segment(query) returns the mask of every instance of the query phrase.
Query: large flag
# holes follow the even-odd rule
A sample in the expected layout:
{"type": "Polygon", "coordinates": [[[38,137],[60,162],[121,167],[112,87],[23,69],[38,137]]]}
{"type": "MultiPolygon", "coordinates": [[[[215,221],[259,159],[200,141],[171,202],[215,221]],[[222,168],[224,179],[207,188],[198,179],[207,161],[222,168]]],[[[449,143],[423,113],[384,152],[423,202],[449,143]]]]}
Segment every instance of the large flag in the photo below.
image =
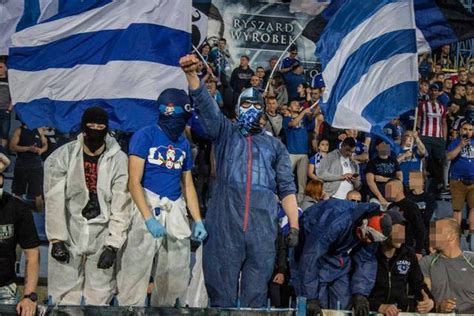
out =
{"type": "Polygon", "coordinates": [[[332,16],[318,41],[317,46],[323,68],[322,75],[326,85],[321,106],[327,122],[337,128],[352,128],[367,132],[383,135],[383,126],[396,116],[412,108],[417,99],[417,83],[418,77],[417,64],[416,30],[414,14],[413,0],[384,0],[370,1],[346,0],[332,16]]]}
{"type": "MultiPolygon", "coordinates": [[[[464,40],[469,39],[474,37],[474,15],[466,10],[459,0],[414,0],[416,27],[417,25],[417,39],[418,53],[428,52],[437,48],[445,44],[449,44],[464,40]]],[[[303,31],[303,35],[316,43],[332,15],[348,0],[332,0],[330,4],[324,11],[309,22],[303,31]]],[[[364,2],[379,2],[376,0],[370,0],[366,1],[360,1],[361,5],[364,2]]]]}
{"type": "Polygon", "coordinates": [[[207,40],[208,20],[209,12],[211,6],[212,0],[193,0],[192,25],[192,43],[197,49],[207,40]]]}
{"type": "Polygon", "coordinates": [[[43,126],[55,127],[64,132],[72,131],[79,126],[81,116],[86,108],[95,105],[100,105],[108,111],[112,128],[127,131],[134,131],[146,125],[155,123],[157,118],[156,100],[162,90],[169,88],[187,89],[187,83],[179,67],[179,58],[191,50],[191,19],[192,5],[191,0],[85,0],[82,6],[70,5],[45,21],[16,33],[12,37],[9,61],[9,76],[12,99],[20,118],[31,128],[43,126]]]}

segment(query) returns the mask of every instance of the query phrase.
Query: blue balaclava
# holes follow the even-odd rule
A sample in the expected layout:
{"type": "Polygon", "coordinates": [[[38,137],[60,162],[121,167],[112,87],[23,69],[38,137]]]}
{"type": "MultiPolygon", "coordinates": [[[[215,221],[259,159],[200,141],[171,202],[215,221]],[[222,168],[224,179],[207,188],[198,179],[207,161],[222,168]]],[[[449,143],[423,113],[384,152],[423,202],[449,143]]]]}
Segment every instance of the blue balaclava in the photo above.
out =
{"type": "Polygon", "coordinates": [[[243,91],[240,95],[238,100],[237,117],[237,122],[241,132],[244,136],[253,135],[260,133],[262,129],[259,122],[262,115],[264,111],[264,102],[262,94],[258,92],[258,90],[254,88],[248,88],[243,91]],[[241,106],[246,102],[251,104],[247,107],[241,106]],[[257,107],[260,105],[260,108],[257,107]]]}
{"type": "Polygon", "coordinates": [[[185,128],[187,121],[191,116],[192,107],[190,99],[184,90],[175,89],[174,87],[163,91],[160,95],[157,101],[159,110],[158,124],[171,141],[176,142],[183,132],[185,128]]]}

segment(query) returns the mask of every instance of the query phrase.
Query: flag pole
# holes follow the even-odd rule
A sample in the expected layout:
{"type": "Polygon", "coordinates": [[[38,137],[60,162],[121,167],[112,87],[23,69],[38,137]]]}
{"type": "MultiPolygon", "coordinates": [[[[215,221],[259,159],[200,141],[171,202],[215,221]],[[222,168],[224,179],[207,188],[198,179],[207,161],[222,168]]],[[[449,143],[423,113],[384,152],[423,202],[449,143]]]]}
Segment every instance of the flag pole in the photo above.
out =
{"type": "Polygon", "coordinates": [[[293,39],[285,49],[280,56],[277,61],[277,62],[273,68],[268,79],[263,95],[266,95],[267,92],[271,81],[273,77],[274,73],[276,69],[279,65],[283,57],[287,52],[290,47],[294,44],[296,40],[300,37],[304,30],[304,28],[302,28],[302,29],[293,39]]]}
{"type": "MultiPolygon", "coordinates": [[[[199,57],[203,62],[205,64],[207,71],[210,67],[209,64],[207,62],[199,51],[196,47],[197,46],[192,45],[193,49],[193,50],[199,57]]],[[[216,79],[216,77],[214,75],[212,71],[210,72],[209,72],[211,76],[215,81],[216,79]]]]}
{"type": "Polygon", "coordinates": [[[416,131],[418,116],[418,105],[415,109],[415,114],[414,123],[412,131],[413,135],[413,139],[410,149],[410,151],[413,151],[414,143],[415,143],[415,139],[414,135],[416,131]]]}

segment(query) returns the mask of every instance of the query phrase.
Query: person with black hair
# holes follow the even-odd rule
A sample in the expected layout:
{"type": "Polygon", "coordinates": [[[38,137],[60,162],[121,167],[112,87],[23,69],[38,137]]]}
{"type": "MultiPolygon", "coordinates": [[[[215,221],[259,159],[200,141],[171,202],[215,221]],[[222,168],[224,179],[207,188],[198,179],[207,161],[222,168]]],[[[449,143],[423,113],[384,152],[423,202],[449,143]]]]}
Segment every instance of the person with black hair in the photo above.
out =
{"type": "Polygon", "coordinates": [[[346,199],[347,193],[354,189],[360,189],[361,183],[358,164],[354,161],[351,158],[356,149],[356,143],[354,138],[350,137],[346,137],[342,143],[339,149],[336,149],[326,155],[321,161],[318,169],[317,170],[317,177],[324,182],[324,192],[326,192],[328,196],[342,200],[346,199]]]}
{"type": "Polygon", "coordinates": [[[20,127],[16,128],[9,144],[10,150],[17,153],[17,158],[15,164],[14,174],[12,188],[12,193],[20,197],[26,194],[35,198],[35,205],[38,212],[43,212],[43,165],[41,155],[47,151],[48,147],[48,142],[42,130],[38,128],[34,129],[30,129],[27,125],[22,123],[20,127]]]}
{"type": "Polygon", "coordinates": [[[422,214],[417,205],[412,201],[406,198],[404,191],[403,184],[401,180],[397,178],[393,178],[385,183],[385,199],[391,203],[388,207],[388,209],[395,210],[401,213],[407,219],[406,234],[406,238],[405,243],[406,245],[414,248],[418,258],[421,259],[423,250],[425,245],[425,240],[427,236],[423,220],[422,214]]]}
{"type": "Polygon", "coordinates": [[[381,243],[376,253],[378,266],[375,284],[369,297],[370,310],[378,312],[388,316],[396,316],[400,312],[409,310],[409,290],[413,292],[417,301],[416,312],[423,314],[430,312],[434,307],[434,302],[433,297],[427,286],[424,282],[423,276],[416,256],[413,250],[404,244],[405,238],[405,230],[406,220],[400,212],[393,210],[389,210],[385,213],[389,215],[392,221],[392,230],[389,238],[381,243]]]}
{"type": "Polygon", "coordinates": [[[115,293],[114,265],[116,261],[117,253],[125,241],[130,218],[131,204],[130,195],[127,188],[128,178],[127,157],[115,139],[108,134],[109,120],[107,112],[99,107],[90,107],[82,114],[81,131],[76,140],[61,146],[46,159],[44,187],[46,207],[46,232],[50,245],[50,255],[48,259],[48,292],[52,304],[65,305],[108,305],[115,293]]]}
{"type": "Polygon", "coordinates": [[[454,213],[453,217],[460,223],[462,219],[462,211],[467,203],[469,222],[469,231],[470,249],[474,252],[474,139],[473,122],[466,120],[460,123],[459,136],[450,143],[447,149],[447,159],[451,161],[450,184],[450,190],[452,198],[452,205],[454,213]]]}

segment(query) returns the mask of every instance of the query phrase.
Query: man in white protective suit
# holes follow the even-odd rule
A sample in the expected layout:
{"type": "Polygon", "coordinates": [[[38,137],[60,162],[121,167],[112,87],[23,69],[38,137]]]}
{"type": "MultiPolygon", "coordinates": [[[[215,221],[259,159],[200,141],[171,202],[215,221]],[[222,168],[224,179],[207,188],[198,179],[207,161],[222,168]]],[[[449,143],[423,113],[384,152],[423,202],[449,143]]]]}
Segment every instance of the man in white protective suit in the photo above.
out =
{"type": "Polygon", "coordinates": [[[192,234],[195,239],[203,241],[207,235],[200,213],[198,200],[191,173],[193,163],[190,145],[183,134],[186,123],[191,115],[190,99],[184,90],[171,88],[163,91],[157,101],[159,112],[158,123],[143,128],[134,134],[129,144],[129,170],[130,174],[129,187],[134,204],[130,229],[120,260],[117,277],[118,293],[117,298],[120,306],[145,306],[148,282],[153,271],[155,285],[151,298],[151,306],[174,306],[179,299],[180,304],[184,304],[190,277],[190,243],[191,231],[187,214],[187,208],[194,222],[192,234]]]}
{"type": "Polygon", "coordinates": [[[46,231],[50,245],[50,255],[48,259],[48,293],[52,304],[63,305],[108,305],[116,291],[114,267],[118,251],[122,246],[126,238],[126,232],[130,222],[131,200],[127,187],[128,179],[128,158],[114,138],[108,134],[108,116],[106,111],[99,107],[91,107],[84,112],[81,125],[82,131],[75,141],[65,144],[52,153],[45,162],[44,189],[46,208],[46,231]]]}

